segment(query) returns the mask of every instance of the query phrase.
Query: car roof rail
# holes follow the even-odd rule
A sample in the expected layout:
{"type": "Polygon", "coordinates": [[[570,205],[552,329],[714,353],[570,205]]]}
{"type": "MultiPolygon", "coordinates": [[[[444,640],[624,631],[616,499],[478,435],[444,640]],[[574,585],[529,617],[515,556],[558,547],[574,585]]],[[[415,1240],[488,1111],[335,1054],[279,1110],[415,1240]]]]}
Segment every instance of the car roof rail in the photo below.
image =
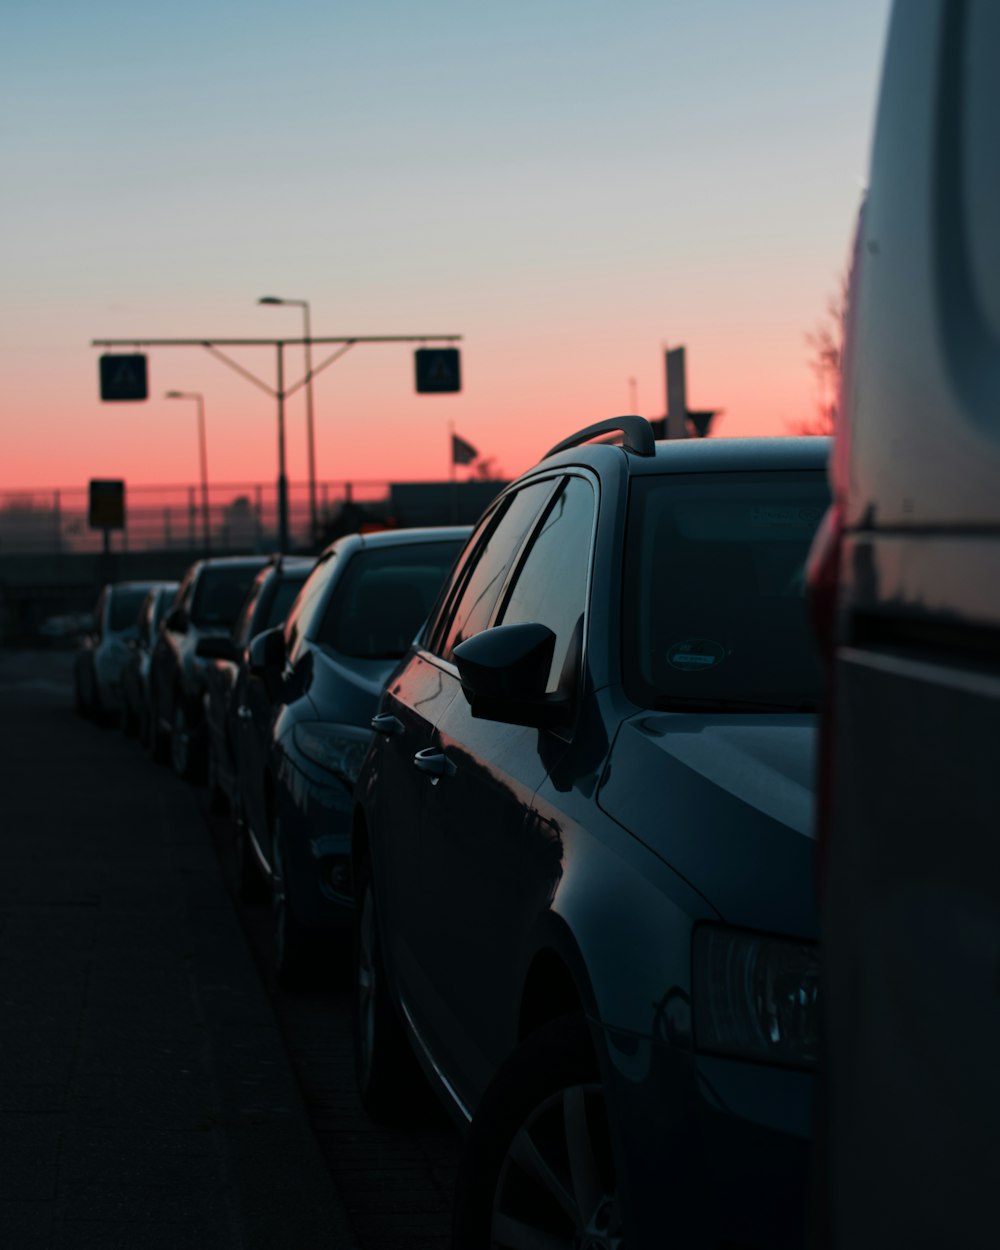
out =
{"type": "Polygon", "coordinates": [[[638,415],[624,415],[599,422],[589,426],[561,441],[545,454],[544,459],[587,442],[604,434],[617,433],[622,434],[621,447],[625,450],[643,456],[651,456],[655,454],[655,440],[652,428],[646,418],[638,415]]]}

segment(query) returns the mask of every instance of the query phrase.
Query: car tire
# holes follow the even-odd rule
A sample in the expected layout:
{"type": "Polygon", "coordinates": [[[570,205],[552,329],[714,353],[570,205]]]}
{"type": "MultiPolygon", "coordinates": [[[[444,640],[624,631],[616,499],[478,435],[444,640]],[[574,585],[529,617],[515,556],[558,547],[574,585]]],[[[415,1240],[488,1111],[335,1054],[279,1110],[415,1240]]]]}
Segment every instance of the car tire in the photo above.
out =
{"type": "Polygon", "coordinates": [[[168,755],[168,743],[160,725],[158,703],[151,697],[149,703],[147,715],[148,719],[148,728],[147,747],[150,757],[154,762],[162,764],[166,763],[168,755]]]}
{"type": "Polygon", "coordinates": [[[203,772],[202,757],[197,746],[182,692],[178,691],[175,696],[169,743],[170,760],[173,771],[179,778],[193,784],[201,781],[203,772]]]}
{"type": "Polygon", "coordinates": [[[81,687],[79,672],[75,668],[74,673],[74,710],[76,714],[83,718],[87,718],[89,714],[89,710],[81,687]]]}
{"type": "Polygon", "coordinates": [[[277,980],[285,989],[301,989],[310,984],[314,977],[313,946],[308,932],[295,917],[291,902],[283,828],[280,820],[276,819],[273,841],[270,885],[273,928],[274,967],[277,980]]]}
{"type": "Polygon", "coordinates": [[[229,802],[219,780],[218,757],[210,736],[207,749],[207,783],[209,794],[209,812],[214,815],[225,815],[229,809],[229,802]]]}
{"type": "Polygon", "coordinates": [[[353,1021],[356,1087],[366,1112],[374,1119],[386,1125],[408,1124],[426,1108],[429,1099],[426,1081],[415,1059],[389,991],[383,963],[376,906],[369,861],[365,860],[358,868],[355,890],[356,903],[354,940],[353,1021]]]}
{"type": "Polygon", "coordinates": [[[257,904],[267,901],[269,894],[268,882],[261,869],[251,842],[251,835],[244,815],[241,814],[234,823],[235,833],[235,873],[237,893],[242,901],[251,904],[257,904]]]}
{"type": "Polygon", "coordinates": [[[550,1245],[584,1246],[591,1250],[617,1250],[625,1245],[603,1089],[583,1015],[556,1018],[527,1037],[499,1068],[473,1117],[459,1169],[453,1215],[453,1250],[489,1250],[496,1245],[550,1245]]]}

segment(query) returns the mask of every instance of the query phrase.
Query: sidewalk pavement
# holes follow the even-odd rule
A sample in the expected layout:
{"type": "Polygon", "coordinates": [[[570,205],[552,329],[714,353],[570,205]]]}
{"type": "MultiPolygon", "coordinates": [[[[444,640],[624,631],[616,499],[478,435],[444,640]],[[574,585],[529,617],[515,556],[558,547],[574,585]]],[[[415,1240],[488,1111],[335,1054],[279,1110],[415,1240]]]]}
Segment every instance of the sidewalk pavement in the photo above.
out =
{"type": "Polygon", "coordinates": [[[179,1250],[212,1246],[213,1250],[354,1250],[357,1245],[342,1202],[319,1153],[283,1043],[222,879],[196,792],[151,763],[135,744],[73,716],[70,695],[71,656],[0,653],[0,1245],[19,1250],[179,1250]]]}

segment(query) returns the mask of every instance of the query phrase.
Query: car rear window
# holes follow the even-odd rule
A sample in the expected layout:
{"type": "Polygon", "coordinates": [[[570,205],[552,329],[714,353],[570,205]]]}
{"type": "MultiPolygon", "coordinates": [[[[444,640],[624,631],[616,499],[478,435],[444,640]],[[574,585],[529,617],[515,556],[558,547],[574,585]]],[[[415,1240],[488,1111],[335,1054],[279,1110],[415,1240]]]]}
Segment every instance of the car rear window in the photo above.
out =
{"type": "Polygon", "coordinates": [[[138,615],[148,590],[147,585],[137,587],[117,587],[113,590],[111,598],[109,628],[116,633],[138,624],[138,615]]]}
{"type": "Polygon", "coordinates": [[[274,628],[283,624],[296,597],[309,574],[304,570],[301,575],[283,575],[268,606],[267,617],[261,628],[264,630],[274,628]]]}
{"type": "Polygon", "coordinates": [[[203,569],[196,588],[191,610],[191,618],[197,626],[223,626],[231,628],[239,615],[241,608],[260,567],[260,565],[246,567],[236,566],[210,566],[203,569]]]}
{"type": "Polygon", "coordinates": [[[454,540],[362,549],[351,558],[334,589],[315,640],[351,658],[377,659],[398,658],[405,653],[433,605],[444,579],[464,544],[463,540],[454,540]]]}
{"type": "Polygon", "coordinates": [[[805,710],[817,707],[823,682],[805,601],[805,564],[812,538],[829,500],[825,472],[793,472],[680,475],[635,479],[632,486],[627,536],[623,604],[625,685],[631,696],[645,706],[745,710],[781,708],[805,710]]]}

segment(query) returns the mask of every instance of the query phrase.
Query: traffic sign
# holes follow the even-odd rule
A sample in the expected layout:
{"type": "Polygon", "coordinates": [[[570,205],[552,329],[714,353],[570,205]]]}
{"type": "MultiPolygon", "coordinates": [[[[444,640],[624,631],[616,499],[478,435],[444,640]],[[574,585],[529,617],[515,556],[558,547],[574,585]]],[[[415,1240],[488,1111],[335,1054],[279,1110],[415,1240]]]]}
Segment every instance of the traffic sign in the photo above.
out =
{"type": "Polygon", "coordinates": [[[416,393],[455,393],[461,391],[460,360],[459,350],[454,348],[420,348],[415,351],[416,385],[416,393]]]}
{"type": "Polygon", "coordinates": [[[125,484],[123,480],[107,480],[91,479],[89,485],[89,528],[108,530],[125,528],[125,484]]]}
{"type": "Polygon", "coordinates": [[[147,357],[143,354],[105,354],[100,357],[100,396],[103,401],[141,401],[148,399],[147,372],[147,357]]]}

